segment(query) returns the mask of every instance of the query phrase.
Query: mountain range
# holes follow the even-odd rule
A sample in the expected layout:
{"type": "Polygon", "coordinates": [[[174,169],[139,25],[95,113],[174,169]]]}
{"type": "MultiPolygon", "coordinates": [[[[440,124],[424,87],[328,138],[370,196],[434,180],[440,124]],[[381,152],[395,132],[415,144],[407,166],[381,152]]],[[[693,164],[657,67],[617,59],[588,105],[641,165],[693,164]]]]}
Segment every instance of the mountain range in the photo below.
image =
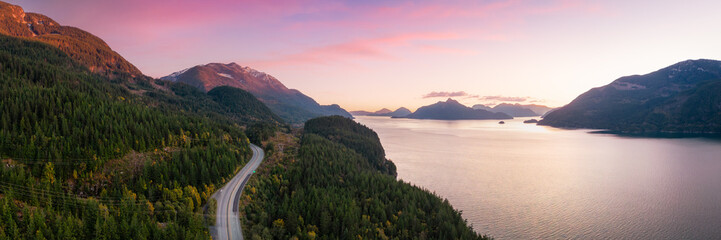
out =
{"type": "Polygon", "coordinates": [[[489,107],[485,105],[481,104],[477,104],[472,107],[474,109],[480,109],[493,112],[501,112],[509,115],[513,117],[526,117],[539,116],[543,115],[552,109],[552,108],[546,106],[533,104],[526,105],[518,104],[501,103],[493,107],[489,107]]]}
{"type": "Polygon", "coordinates": [[[482,119],[511,119],[514,118],[504,113],[497,113],[479,109],[474,109],[466,106],[453,99],[449,98],[444,102],[442,101],[426,106],[420,107],[415,112],[400,118],[425,119],[448,120],[459,120],[482,119]]]}
{"type": "Polygon", "coordinates": [[[318,239],[376,238],[380,236],[392,239],[490,239],[478,234],[450,204],[431,192],[395,179],[395,164],[387,159],[377,133],[345,117],[335,116],[312,119],[304,130],[288,126],[262,102],[251,93],[235,86],[221,85],[203,89],[180,82],[155,79],[145,76],[130,64],[105,64],[125,61],[99,39],[79,29],[60,26],[48,36],[41,35],[41,25],[61,26],[49,18],[35,22],[33,13],[23,17],[21,7],[0,3],[0,49],[0,178],[0,239],[214,239],[212,225],[217,225],[214,212],[220,204],[213,197],[222,185],[240,186],[228,183],[251,157],[264,155],[251,142],[263,146],[268,158],[248,182],[238,207],[244,235],[252,239],[318,239]],[[17,25],[27,20],[31,35],[20,36],[27,30],[17,25]],[[434,222],[448,223],[441,228],[435,227],[434,222]],[[43,37],[62,39],[58,42],[49,41],[43,37]],[[326,206],[352,206],[332,209],[326,206]]]}
{"type": "Polygon", "coordinates": [[[274,77],[266,73],[258,71],[249,67],[244,67],[234,63],[225,64],[219,63],[209,63],[211,64],[200,65],[176,72],[160,79],[176,82],[184,83],[207,92],[218,86],[230,86],[239,88],[248,91],[268,106],[275,113],[287,121],[293,123],[301,123],[308,119],[320,116],[338,115],[350,118],[352,118],[351,114],[346,111],[337,105],[321,105],[311,98],[296,89],[289,89],[274,77]]]}
{"type": "Polygon", "coordinates": [[[245,163],[251,154],[246,129],[259,122],[276,125],[278,117],[260,101],[244,90],[230,87],[217,88],[205,93],[187,85],[141,77],[133,78],[127,73],[114,73],[90,71],[89,63],[70,58],[69,50],[31,39],[0,34],[0,143],[0,215],[4,216],[0,224],[0,239],[146,239],[153,238],[176,239],[210,239],[209,234],[201,214],[215,189],[207,186],[220,186],[245,163]],[[162,215],[171,211],[179,217],[171,219],[162,215]],[[162,197],[160,192],[173,192],[176,197],[162,197]]]}
{"type": "MultiPolygon", "coordinates": [[[[272,76],[235,64],[214,64],[208,68],[198,66],[168,76],[166,81],[145,76],[100,39],[80,29],[63,26],[42,15],[24,12],[20,7],[0,1],[0,173],[0,239],[211,239],[208,228],[215,220],[209,210],[218,204],[211,197],[254,155],[249,142],[262,145],[269,157],[248,182],[238,209],[246,236],[253,239],[376,239],[483,239],[447,201],[428,191],[396,179],[395,165],[387,157],[376,132],[345,117],[333,116],[312,119],[302,130],[285,124],[277,112],[294,121],[320,114],[348,113],[337,105],[323,106],[296,90],[288,89],[272,76]]],[[[592,127],[630,131],[719,132],[721,100],[721,61],[695,60],[683,62],[647,75],[624,77],[606,86],[591,90],[557,111],[547,114],[548,126],[592,127]]],[[[406,117],[424,119],[511,119],[509,115],[470,108],[452,99],[420,108],[406,117]]],[[[377,114],[393,114],[387,108],[377,114]]],[[[394,112],[411,112],[402,107],[394,112]]]]}
{"type": "MultiPolygon", "coordinates": [[[[0,34],[48,44],[60,49],[72,59],[83,65],[93,72],[113,76],[126,75],[131,78],[140,77],[147,78],[141,71],[112,49],[101,39],[81,29],[69,26],[64,26],[45,15],[25,12],[21,7],[0,1],[0,34]]],[[[319,116],[331,115],[352,116],[338,105],[320,105],[311,98],[296,90],[287,88],[275,78],[265,73],[246,67],[241,67],[234,63],[228,64],[216,64],[212,63],[195,67],[174,73],[160,79],[182,82],[198,88],[205,93],[218,86],[230,86],[246,90],[263,102],[275,113],[288,122],[295,123],[301,123],[308,119],[319,116]]]]}
{"type": "Polygon", "coordinates": [[[378,115],[387,114],[391,112],[392,112],[392,110],[385,108],[383,108],[379,110],[374,112],[364,111],[350,111],[351,114],[355,116],[363,116],[378,115]]]}
{"type": "Polygon", "coordinates": [[[410,110],[404,107],[401,107],[392,112],[390,109],[384,108],[380,110],[374,112],[362,111],[353,111],[349,112],[353,115],[358,116],[383,116],[398,117],[402,117],[412,113],[410,110]]]}
{"type": "Polygon", "coordinates": [[[559,127],[605,129],[615,131],[639,133],[660,132],[715,133],[721,133],[721,61],[700,59],[680,62],[648,74],[622,77],[605,86],[594,88],[582,94],[567,105],[548,114],[539,124],[559,127]]]}

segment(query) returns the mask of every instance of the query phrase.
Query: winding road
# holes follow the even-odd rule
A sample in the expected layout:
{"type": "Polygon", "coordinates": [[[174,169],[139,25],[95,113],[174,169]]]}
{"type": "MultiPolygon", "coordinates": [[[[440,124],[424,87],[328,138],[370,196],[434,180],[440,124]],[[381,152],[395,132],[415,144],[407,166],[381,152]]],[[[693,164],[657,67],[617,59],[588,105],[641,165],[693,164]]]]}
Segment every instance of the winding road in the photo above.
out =
{"type": "Polygon", "coordinates": [[[217,200],[216,221],[215,226],[211,226],[211,233],[215,239],[224,240],[243,239],[238,209],[239,201],[241,195],[244,187],[256,168],[260,165],[264,157],[264,151],[259,147],[253,144],[249,144],[253,154],[251,159],[235,177],[218,191],[211,196],[217,200]]]}

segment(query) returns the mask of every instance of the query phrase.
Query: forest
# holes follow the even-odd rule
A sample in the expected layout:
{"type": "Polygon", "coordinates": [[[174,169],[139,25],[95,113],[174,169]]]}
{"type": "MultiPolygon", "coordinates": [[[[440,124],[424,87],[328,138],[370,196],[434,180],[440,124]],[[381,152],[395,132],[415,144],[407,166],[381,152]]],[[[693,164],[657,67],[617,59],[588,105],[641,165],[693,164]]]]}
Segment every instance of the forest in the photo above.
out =
{"type": "Polygon", "coordinates": [[[249,142],[261,144],[267,152],[268,159],[246,188],[243,200],[243,229],[251,239],[487,239],[475,232],[448,202],[429,192],[396,179],[396,166],[387,158],[376,133],[366,127],[340,116],[316,118],[308,121],[303,129],[291,128],[252,95],[238,88],[222,87],[204,93],[190,86],[144,77],[96,74],[51,45],[0,35],[0,230],[0,239],[209,239],[208,225],[215,223],[207,208],[214,206],[210,196],[250,158],[249,142]],[[278,134],[289,136],[287,141],[277,141],[278,134]]]}
{"type": "Polygon", "coordinates": [[[283,154],[275,154],[262,164],[257,175],[251,179],[245,189],[242,207],[244,215],[243,224],[244,236],[251,239],[488,239],[488,237],[478,235],[449,203],[433,193],[395,179],[395,171],[390,172],[386,164],[378,164],[379,158],[386,162],[382,147],[375,132],[347,118],[332,116],[309,120],[294,144],[284,143],[283,154]]]}
{"type": "Polygon", "coordinates": [[[260,121],[280,124],[265,106],[246,92],[238,89],[220,89],[208,95],[187,88],[183,85],[149,79],[112,76],[96,74],[50,45],[0,35],[0,185],[0,239],[209,239],[208,225],[213,219],[206,216],[204,207],[213,191],[246,162],[251,153],[245,133],[245,125],[260,121]],[[232,108],[233,100],[250,102],[243,109],[232,108]],[[229,94],[238,96],[217,98],[229,94]]]}
{"type": "Polygon", "coordinates": [[[372,130],[362,125],[341,116],[328,116],[309,120],[305,123],[304,128],[305,133],[312,133],[334,141],[341,144],[346,147],[354,150],[365,157],[373,167],[380,171],[391,175],[396,176],[396,167],[392,161],[388,161],[385,157],[385,152],[376,133],[372,130]]]}

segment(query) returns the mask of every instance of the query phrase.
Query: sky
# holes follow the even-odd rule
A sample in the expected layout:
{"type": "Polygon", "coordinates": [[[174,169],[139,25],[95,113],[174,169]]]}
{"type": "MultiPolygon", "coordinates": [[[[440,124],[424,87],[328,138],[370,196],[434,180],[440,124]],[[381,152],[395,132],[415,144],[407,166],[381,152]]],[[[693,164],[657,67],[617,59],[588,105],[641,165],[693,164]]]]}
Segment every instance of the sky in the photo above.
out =
{"type": "Polygon", "coordinates": [[[512,0],[454,0],[440,1],[406,0],[383,1],[261,0],[254,1],[232,0],[156,0],[11,0],[10,3],[22,6],[26,11],[45,14],[63,25],[78,27],[104,39],[111,47],[149,76],[160,77],[192,66],[214,62],[226,63],[235,62],[273,75],[290,88],[298,89],[322,104],[336,103],[348,110],[372,110],[403,107],[413,109],[452,97],[467,105],[508,103],[541,104],[557,107],[566,104],[588,89],[604,85],[622,76],[648,73],[687,59],[721,59],[720,0],[647,0],[542,0],[534,1],[512,0]]]}

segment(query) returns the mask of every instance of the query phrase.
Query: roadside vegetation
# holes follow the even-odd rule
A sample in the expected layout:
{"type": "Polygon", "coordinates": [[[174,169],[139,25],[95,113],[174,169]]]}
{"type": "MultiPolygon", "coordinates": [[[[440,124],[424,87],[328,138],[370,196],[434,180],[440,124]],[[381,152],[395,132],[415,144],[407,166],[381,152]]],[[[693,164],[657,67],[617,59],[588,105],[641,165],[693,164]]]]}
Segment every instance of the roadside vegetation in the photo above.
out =
{"type": "Polygon", "coordinates": [[[232,175],[251,155],[244,125],[257,121],[267,121],[277,124],[269,110],[261,104],[241,109],[227,108],[228,101],[247,101],[248,95],[238,95],[243,99],[223,98],[221,103],[216,95],[238,92],[231,89],[221,89],[213,96],[187,89],[182,85],[142,78],[112,78],[93,73],[58,49],[42,43],[0,36],[0,181],[0,239],[209,239],[203,208],[216,188],[232,175]],[[248,113],[255,113],[257,117],[246,117],[248,113]]]}
{"type": "Polygon", "coordinates": [[[282,150],[276,148],[277,154],[265,161],[259,169],[259,174],[252,178],[245,190],[242,207],[244,214],[243,225],[244,237],[252,239],[489,239],[477,234],[448,202],[425,190],[395,179],[394,172],[389,172],[386,164],[378,164],[380,160],[387,161],[377,137],[373,131],[349,119],[335,116],[319,118],[307,121],[303,133],[280,134],[284,140],[277,140],[275,146],[283,146],[282,150]]]}

